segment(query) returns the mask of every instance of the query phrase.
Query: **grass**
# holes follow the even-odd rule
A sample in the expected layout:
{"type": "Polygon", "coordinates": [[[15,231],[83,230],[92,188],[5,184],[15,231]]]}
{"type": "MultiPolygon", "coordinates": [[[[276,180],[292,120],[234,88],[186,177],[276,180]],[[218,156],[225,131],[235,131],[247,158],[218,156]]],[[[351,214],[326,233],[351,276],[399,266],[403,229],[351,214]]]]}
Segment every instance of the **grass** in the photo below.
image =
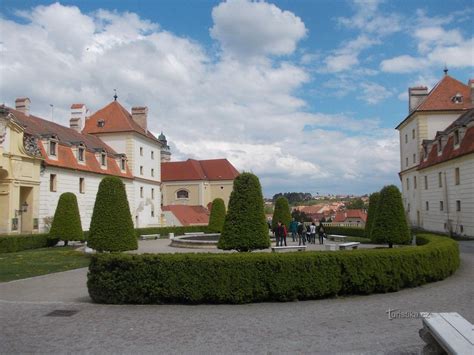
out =
{"type": "Polygon", "coordinates": [[[65,271],[89,266],[90,257],[78,251],[74,251],[72,247],[56,247],[54,248],[46,248],[10,253],[0,253],[0,282],[4,282],[57,272],[65,271]]]}

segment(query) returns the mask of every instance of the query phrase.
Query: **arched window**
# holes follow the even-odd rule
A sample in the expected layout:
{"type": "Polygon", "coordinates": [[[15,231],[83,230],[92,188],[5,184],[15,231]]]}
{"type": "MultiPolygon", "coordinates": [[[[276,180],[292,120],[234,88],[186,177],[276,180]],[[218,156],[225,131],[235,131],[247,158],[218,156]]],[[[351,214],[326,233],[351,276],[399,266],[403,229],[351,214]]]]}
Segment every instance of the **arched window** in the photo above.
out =
{"type": "Polygon", "coordinates": [[[176,194],[178,199],[188,199],[189,197],[189,192],[185,190],[178,190],[176,194]]]}

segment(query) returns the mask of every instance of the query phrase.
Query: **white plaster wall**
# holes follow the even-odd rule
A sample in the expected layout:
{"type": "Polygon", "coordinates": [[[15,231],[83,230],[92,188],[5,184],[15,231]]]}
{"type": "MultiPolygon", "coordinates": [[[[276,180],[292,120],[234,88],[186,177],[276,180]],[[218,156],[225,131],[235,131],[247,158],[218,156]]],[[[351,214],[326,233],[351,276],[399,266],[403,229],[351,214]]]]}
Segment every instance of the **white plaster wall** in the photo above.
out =
{"type": "Polygon", "coordinates": [[[426,115],[428,131],[428,136],[424,139],[433,139],[438,131],[442,131],[445,129],[454,121],[460,116],[460,113],[454,113],[452,114],[436,114],[426,115]]]}
{"type": "Polygon", "coordinates": [[[118,153],[122,154],[126,153],[126,142],[128,134],[129,133],[119,133],[117,134],[107,134],[101,135],[99,136],[102,141],[103,141],[112,148],[118,153]]]}
{"type": "Polygon", "coordinates": [[[145,179],[152,180],[157,182],[161,182],[161,169],[160,152],[161,146],[157,143],[142,137],[137,134],[132,135],[133,143],[133,156],[134,156],[132,169],[134,176],[140,177],[145,179]],[[143,166],[143,175],[140,174],[140,166],[143,166]],[[143,148],[143,155],[140,155],[140,148],[143,148]],[[151,158],[151,154],[152,150],[154,153],[154,159],[151,158]],[[154,176],[151,175],[151,169],[154,169],[154,176]]]}
{"type": "Polygon", "coordinates": [[[165,225],[168,226],[182,226],[181,222],[177,219],[175,215],[170,211],[163,211],[164,216],[165,220],[165,225]]]}
{"type": "Polygon", "coordinates": [[[417,118],[416,118],[400,129],[400,142],[401,156],[400,154],[401,162],[401,171],[409,169],[419,164],[419,152],[421,143],[419,140],[419,134],[417,124],[417,118]],[[412,138],[412,130],[415,129],[415,139],[412,138]],[[416,159],[415,164],[413,161],[413,154],[416,154],[416,159]],[[405,134],[407,137],[407,143],[405,143],[405,134]],[[408,166],[406,163],[406,158],[408,158],[408,166]]]}
{"type": "MultiPolygon", "coordinates": [[[[65,192],[71,192],[75,194],[77,199],[80,213],[82,226],[83,230],[89,230],[90,223],[93,211],[96,196],[100,182],[105,175],[96,174],[79,171],[51,167],[47,167],[40,177],[39,217],[40,231],[44,231],[44,218],[54,215],[60,195],[65,192]],[[51,192],[49,184],[50,182],[50,174],[56,174],[56,192],[51,192]],[[85,193],[79,193],[79,177],[85,178],[85,193]]],[[[127,179],[123,179],[129,201],[133,200],[133,190],[132,181],[127,179]]]]}

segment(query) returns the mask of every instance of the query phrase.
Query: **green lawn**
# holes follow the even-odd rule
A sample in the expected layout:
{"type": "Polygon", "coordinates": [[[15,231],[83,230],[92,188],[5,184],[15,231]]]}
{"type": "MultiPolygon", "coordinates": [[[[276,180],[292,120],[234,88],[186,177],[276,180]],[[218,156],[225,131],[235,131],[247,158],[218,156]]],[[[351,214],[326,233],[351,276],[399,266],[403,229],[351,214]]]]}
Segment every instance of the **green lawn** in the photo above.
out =
{"type": "Polygon", "coordinates": [[[27,250],[13,253],[0,253],[0,282],[4,282],[19,279],[42,275],[57,272],[69,270],[89,266],[90,257],[78,251],[74,251],[72,247],[56,247],[54,248],[47,248],[31,250],[27,250]]]}

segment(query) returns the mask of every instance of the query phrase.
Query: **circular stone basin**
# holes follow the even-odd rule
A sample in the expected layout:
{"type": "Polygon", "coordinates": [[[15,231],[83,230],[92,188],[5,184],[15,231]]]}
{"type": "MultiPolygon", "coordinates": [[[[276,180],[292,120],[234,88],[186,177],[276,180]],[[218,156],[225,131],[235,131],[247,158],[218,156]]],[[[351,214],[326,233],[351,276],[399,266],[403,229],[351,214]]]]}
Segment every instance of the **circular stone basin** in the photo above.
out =
{"type": "Polygon", "coordinates": [[[186,235],[182,236],[172,237],[170,246],[174,247],[187,248],[216,248],[221,233],[209,233],[207,234],[186,235]]]}

